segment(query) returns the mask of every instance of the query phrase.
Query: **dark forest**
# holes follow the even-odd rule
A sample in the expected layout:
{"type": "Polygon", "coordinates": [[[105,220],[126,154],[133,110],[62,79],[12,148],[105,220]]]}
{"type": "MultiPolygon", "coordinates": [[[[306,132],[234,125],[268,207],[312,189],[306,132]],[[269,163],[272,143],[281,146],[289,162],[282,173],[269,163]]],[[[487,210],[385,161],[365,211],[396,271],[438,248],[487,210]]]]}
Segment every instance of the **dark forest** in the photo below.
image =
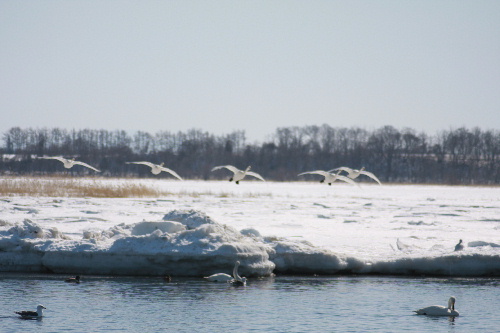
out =
{"type": "Polygon", "coordinates": [[[343,165],[358,169],[364,167],[375,174],[383,182],[399,183],[485,185],[500,184],[500,131],[462,128],[442,131],[432,136],[407,128],[400,130],[388,125],[374,130],[355,128],[336,128],[325,124],[320,126],[286,127],[276,129],[269,139],[261,143],[247,143],[244,131],[235,131],[229,134],[219,136],[197,129],[174,133],[167,131],[160,131],[156,133],[97,130],[92,129],[70,130],[55,128],[12,128],[2,135],[3,144],[0,148],[0,175],[49,175],[53,174],[94,175],[101,177],[154,177],[147,167],[125,164],[125,162],[136,161],[164,162],[167,167],[174,170],[185,179],[218,179],[222,175],[209,172],[214,166],[230,164],[242,169],[249,165],[266,179],[277,181],[296,181],[302,179],[296,175],[304,171],[319,170],[329,170],[343,165]],[[103,172],[97,173],[79,166],[66,171],[58,161],[37,159],[42,156],[61,156],[80,160],[99,168],[103,172]]]}

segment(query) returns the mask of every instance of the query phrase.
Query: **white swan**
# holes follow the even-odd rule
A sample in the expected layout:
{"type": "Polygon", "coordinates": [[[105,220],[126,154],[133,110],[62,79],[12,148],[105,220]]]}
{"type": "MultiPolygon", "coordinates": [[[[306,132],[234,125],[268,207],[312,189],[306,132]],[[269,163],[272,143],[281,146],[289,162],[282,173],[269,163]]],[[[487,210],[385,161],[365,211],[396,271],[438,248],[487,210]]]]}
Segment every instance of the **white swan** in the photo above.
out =
{"type": "Polygon", "coordinates": [[[230,275],[225,273],[217,273],[203,278],[205,279],[212,282],[221,282],[234,283],[239,284],[246,285],[246,279],[244,276],[243,278],[239,276],[238,272],[238,268],[240,264],[241,263],[237,260],[233,269],[233,276],[230,275]]]}
{"type": "Polygon", "coordinates": [[[59,157],[55,156],[57,157],[40,157],[43,159],[54,159],[59,161],[63,163],[65,168],[69,169],[73,167],[75,165],[81,165],[85,167],[89,168],[95,171],[99,172],[101,171],[83,162],[79,161],[75,161],[75,159],[71,159],[71,160],[63,158],[64,157],[59,157]]]}
{"type": "Polygon", "coordinates": [[[14,312],[22,317],[20,318],[27,319],[31,319],[42,318],[43,316],[43,309],[47,309],[42,305],[38,305],[37,307],[37,311],[18,311],[14,312]]]}
{"type": "Polygon", "coordinates": [[[458,251],[463,250],[464,247],[462,243],[462,239],[460,239],[458,244],[456,244],[454,251],[458,251]]]}
{"type": "Polygon", "coordinates": [[[451,297],[448,301],[448,307],[440,306],[438,305],[430,306],[416,310],[415,313],[419,315],[438,316],[459,316],[459,312],[454,309],[455,301],[455,297],[451,297]]]}
{"type": "Polygon", "coordinates": [[[366,172],[364,167],[359,170],[352,169],[348,167],[338,167],[340,168],[333,169],[328,172],[337,171],[344,171],[348,173],[347,177],[352,178],[350,179],[355,179],[360,175],[362,174],[367,176],[371,178],[376,181],[379,185],[382,185],[380,181],[373,173],[367,171],[366,172]]]}
{"type": "Polygon", "coordinates": [[[229,170],[235,174],[228,180],[231,181],[235,181],[236,184],[239,184],[239,181],[243,179],[246,175],[254,177],[263,181],[265,181],[263,177],[255,172],[249,171],[251,167],[249,166],[243,171],[231,165],[225,165],[223,166],[218,166],[214,167],[211,171],[219,170],[220,169],[225,168],[229,170]]]}
{"type": "Polygon", "coordinates": [[[329,186],[330,185],[337,180],[340,180],[349,183],[353,185],[359,186],[358,184],[351,179],[341,175],[338,174],[340,173],[334,174],[333,174],[329,172],[321,170],[318,170],[314,171],[304,172],[297,175],[299,176],[307,174],[316,174],[324,176],[324,179],[321,180],[320,183],[326,182],[329,186]]]}
{"type": "Polygon", "coordinates": [[[212,282],[231,282],[234,280],[232,276],[228,274],[224,273],[217,273],[203,278],[205,279],[212,282]]]}
{"type": "Polygon", "coordinates": [[[160,165],[145,161],[142,161],[138,162],[126,162],[126,164],[140,164],[148,166],[151,168],[151,173],[155,174],[153,175],[157,175],[159,174],[163,171],[169,173],[173,176],[180,180],[183,180],[176,172],[168,168],[164,167],[164,163],[158,164],[160,165]]]}
{"type": "Polygon", "coordinates": [[[234,281],[231,282],[234,284],[236,284],[245,286],[247,281],[246,277],[240,277],[238,273],[238,268],[240,264],[239,260],[238,262],[237,260],[233,269],[233,273],[234,281]]]}

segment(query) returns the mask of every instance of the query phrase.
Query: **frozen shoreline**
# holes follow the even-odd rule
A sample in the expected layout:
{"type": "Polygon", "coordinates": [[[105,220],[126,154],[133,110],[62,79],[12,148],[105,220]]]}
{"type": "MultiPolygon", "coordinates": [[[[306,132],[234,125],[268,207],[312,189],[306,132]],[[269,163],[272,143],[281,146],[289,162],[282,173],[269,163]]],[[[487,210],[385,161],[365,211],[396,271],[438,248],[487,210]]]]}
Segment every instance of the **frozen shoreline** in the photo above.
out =
{"type": "MultiPolygon", "coordinates": [[[[28,220],[15,224],[4,222],[0,229],[0,271],[7,272],[55,273],[97,275],[160,275],[183,276],[204,276],[219,272],[230,272],[236,260],[242,261],[241,275],[254,276],[268,276],[274,274],[313,274],[324,275],[341,274],[422,275],[463,277],[468,276],[500,276],[500,255],[492,253],[486,254],[468,254],[436,255],[424,257],[406,257],[398,259],[369,262],[351,257],[345,257],[314,246],[308,242],[275,237],[263,237],[256,229],[245,229],[240,232],[226,225],[220,224],[201,212],[192,211],[173,211],[165,215],[162,222],[141,222],[129,225],[121,224],[106,230],[83,233],[82,239],[73,239],[60,232],[56,228],[46,229],[28,220]]],[[[496,244],[487,244],[482,246],[494,248],[496,244]]]]}
{"type": "MultiPolygon", "coordinates": [[[[199,276],[222,272],[230,273],[236,260],[242,261],[241,272],[249,276],[265,276],[271,274],[392,274],[459,276],[498,276],[500,259],[500,188],[403,185],[377,185],[362,183],[360,188],[340,183],[330,186],[313,182],[280,183],[268,182],[243,182],[239,185],[225,181],[177,181],[162,179],[103,179],[96,182],[100,186],[112,186],[118,184],[141,184],[169,194],[154,198],[116,198],[17,196],[0,198],[0,270],[48,271],[84,274],[81,270],[103,274],[170,274],[189,276],[199,276]],[[459,239],[463,239],[464,249],[457,252],[453,251],[459,239]],[[91,259],[99,255],[103,264],[96,267],[91,259]],[[128,268],[133,261],[136,268],[128,268]]],[[[95,183],[96,179],[80,179],[81,182],[95,183]]]]}

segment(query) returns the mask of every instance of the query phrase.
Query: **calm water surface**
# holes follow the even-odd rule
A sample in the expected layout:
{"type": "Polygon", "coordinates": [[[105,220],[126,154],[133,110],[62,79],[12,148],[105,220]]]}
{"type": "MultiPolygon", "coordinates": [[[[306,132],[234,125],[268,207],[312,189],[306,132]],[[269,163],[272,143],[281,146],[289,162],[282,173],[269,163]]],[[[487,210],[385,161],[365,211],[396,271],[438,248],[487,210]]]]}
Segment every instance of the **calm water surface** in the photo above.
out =
{"type": "Polygon", "coordinates": [[[500,318],[495,314],[500,306],[500,279],[463,279],[372,277],[278,277],[263,279],[250,279],[247,287],[236,287],[225,284],[208,282],[201,279],[174,279],[169,284],[160,278],[128,277],[106,277],[84,276],[81,284],[76,285],[63,282],[65,276],[53,275],[27,275],[0,273],[0,332],[110,332],[117,331],[140,332],[220,332],[232,330],[243,332],[499,332],[500,318]],[[415,315],[411,312],[420,307],[437,304],[445,305],[450,295],[457,297],[456,308],[462,315],[454,320],[447,318],[431,318],[415,315]],[[13,312],[20,310],[35,310],[37,304],[42,304],[47,308],[43,320],[21,320],[13,312]]]}

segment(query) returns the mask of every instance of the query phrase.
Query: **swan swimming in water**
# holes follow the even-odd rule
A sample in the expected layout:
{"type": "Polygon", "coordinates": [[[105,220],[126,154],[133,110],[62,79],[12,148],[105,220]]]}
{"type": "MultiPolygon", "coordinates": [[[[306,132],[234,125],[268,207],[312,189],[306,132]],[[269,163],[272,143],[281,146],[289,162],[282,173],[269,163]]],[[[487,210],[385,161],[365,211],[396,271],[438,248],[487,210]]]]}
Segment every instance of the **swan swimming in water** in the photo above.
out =
{"type": "Polygon", "coordinates": [[[81,282],[80,277],[78,274],[77,276],[65,279],[65,282],[70,283],[75,283],[79,284],[81,282]]]}
{"type": "Polygon", "coordinates": [[[359,170],[352,169],[348,167],[338,167],[340,168],[333,169],[328,172],[337,171],[344,171],[348,173],[347,177],[351,179],[355,179],[360,175],[365,175],[371,178],[376,181],[379,185],[382,185],[378,178],[372,173],[367,171],[366,172],[364,167],[359,170]]]}
{"type": "Polygon", "coordinates": [[[234,280],[232,276],[228,274],[224,273],[217,273],[203,278],[205,279],[212,282],[231,282],[234,280]]]}
{"type": "Polygon", "coordinates": [[[455,303],[455,297],[452,296],[448,301],[448,307],[438,305],[430,306],[416,310],[415,313],[419,315],[438,316],[459,316],[458,310],[457,312],[454,307],[455,303]]]}
{"type": "Polygon", "coordinates": [[[454,251],[458,251],[463,250],[464,247],[462,243],[462,239],[460,239],[458,244],[456,244],[454,251]]]}
{"type": "Polygon", "coordinates": [[[233,269],[233,276],[230,275],[225,273],[217,273],[203,278],[205,279],[212,282],[222,282],[233,283],[237,284],[246,285],[246,278],[244,277],[240,277],[238,273],[238,268],[240,264],[241,263],[237,260],[233,269]]]}
{"type": "Polygon", "coordinates": [[[231,282],[234,284],[246,286],[246,281],[247,281],[246,277],[240,277],[240,275],[238,273],[238,268],[240,264],[239,260],[238,262],[237,260],[233,269],[233,273],[234,281],[231,282]]]}
{"type": "Polygon", "coordinates": [[[35,319],[42,318],[43,316],[43,309],[47,309],[42,305],[38,305],[37,307],[37,311],[16,311],[15,313],[21,316],[22,319],[35,319]]]}
{"type": "Polygon", "coordinates": [[[64,157],[59,157],[55,156],[57,157],[41,157],[41,159],[54,159],[59,161],[63,163],[64,167],[68,169],[72,168],[75,165],[81,165],[85,167],[89,168],[97,172],[99,172],[101,171],[83,162],[79,161],[75,161],[75,159],[71,159],[71,160],[63,158],[64,157]]]}
{"type": "Polygon", "coordinates": [[[297,175],[299,176],[307,174],[316,174],[321,175],[325,178],[320,181],[320,183],[326,182],[329,186],[330,185],[337,180],[340,180],[349,183],[353,185],[359,186],[358,184],[351,179],[341,175],[338,174],[340,173],[334,174],[333,174],[329,172],[321,170],[318,170],[314,171],[304,172],[297,175]]]}
{"type": "Polygon", "coordinates": [[[159,174],[163,171],[169,173],[173,176],[180,180],[183,180],[176,172],[168,168],[164,167],[164,163],[158,164],[160,165],[145,161],[142,161],[138,162],[126,162],[126,164],[140,164],[148,166],[151,168],[151,173],[155,175],[159,174]]]}
{"type": "Polygon", "coordinates": [[[231,165],[226,165],[222,166],[218,166],[214,167],[211,171],[219,170],[220,169],[225,168],[229,170],[234,174],[229,180],[229,181],[233,181],[237,184],[239,184],[239,181],[246,177],[246,176],[250,176],[254,177],[263,181],[265,181],[263,177],[260,175],[254,172],[250,171],[250,166],[247,167],[244,171],[237,168],[231,165]]]}

